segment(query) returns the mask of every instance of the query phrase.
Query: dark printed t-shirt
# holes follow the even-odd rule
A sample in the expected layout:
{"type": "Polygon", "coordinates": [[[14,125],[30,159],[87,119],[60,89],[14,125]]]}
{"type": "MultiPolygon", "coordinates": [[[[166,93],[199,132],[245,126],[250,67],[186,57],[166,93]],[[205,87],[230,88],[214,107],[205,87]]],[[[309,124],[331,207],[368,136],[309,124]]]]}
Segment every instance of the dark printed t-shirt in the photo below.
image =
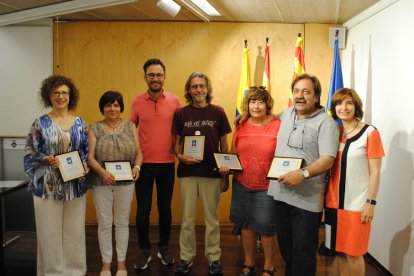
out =
{"type": "Polygon", "coordinates": [[[220,137],[232,132],[228,119],[222,107],[210,104],[203,108],[195,108],[191,104],[177,110],[174,115],[172,131],[173,131],[174,135],[180,135],[183,143],[185,136],[194,136],[197,130],[205,137],[204,156],[203,160],[200,164],[188,165],[180,162],[178,166],[177,173],[177,177],[200,176],[198,177],[220,178],[220,174],[213,169],[217,167],[216,166],[213,153],[220,152],[220,137]]]}

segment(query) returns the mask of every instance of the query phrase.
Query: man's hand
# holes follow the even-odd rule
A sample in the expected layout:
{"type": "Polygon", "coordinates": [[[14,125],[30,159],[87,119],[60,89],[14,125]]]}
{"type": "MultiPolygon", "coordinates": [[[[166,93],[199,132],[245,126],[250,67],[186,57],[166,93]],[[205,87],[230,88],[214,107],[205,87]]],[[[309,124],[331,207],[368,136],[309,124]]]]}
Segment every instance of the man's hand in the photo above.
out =
{"type": "Polygon", "coordinates": [[[287,185],[285,186],[293,187],[297,186],[302,183],[304,179],[305,179],[300,170],[295,170],[290,172],[289,172],[279,177],[278,180],[281,183],[287,185]]]}
{"type": "Polygon", "coordinates": [[[225,176],[229,174],[230,172],[229,167],[225,166],[221,166],[219,169],[219,173],[223,176],[225,176]]]}
{"type": "Polygon", "coordinates": [[[201,162],[193,157],[180,154],[178,158],[179,162],[181,162],[187,165],[196,164],[200,163],[201,162]]]}
{"type": "Polygon", "coordinates": [[[237,126],[243,123],[248,119],[246,114],[239,114],[241,115],[237,115],[234,121],[234,125],[237,126]]]}

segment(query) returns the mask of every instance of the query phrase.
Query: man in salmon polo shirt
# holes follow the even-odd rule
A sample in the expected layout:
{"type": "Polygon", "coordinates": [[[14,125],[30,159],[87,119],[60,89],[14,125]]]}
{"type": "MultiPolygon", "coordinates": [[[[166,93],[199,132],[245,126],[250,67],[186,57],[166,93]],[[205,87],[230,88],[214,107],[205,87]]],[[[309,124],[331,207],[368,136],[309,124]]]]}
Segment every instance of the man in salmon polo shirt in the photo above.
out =
{"type": "Polygon", "coordinates": [[[144,74],[144,79],[148,86],[148,90],[141,94],[135,97],[132,103],[130,119],[136,124],[139,136],[141,149],[143,154],[143,163],[140,169],[140,176],[135,185],[136,190],[137,206],[136,225],[139,247],[141,252],[133,267],[138,270],[146,270],[151,260],[149,234],[149,218],[151,209],[153,185],[155,180],[157,192],[157,204],[159,216],[159,232],[158,251],[157,256],[161,261],[163,265],[171,265],[175,262],[168,249],[171,225],[171,203],[173,191],[175,175],[175,156],[173,152],[173,138],[171,130],[174,113],[176,109],[180,108],[180,102],[177,96],[164,90],[163,86],[166,75],[165,65],[158,59],[148,59],[143,66],[144,74]]]}

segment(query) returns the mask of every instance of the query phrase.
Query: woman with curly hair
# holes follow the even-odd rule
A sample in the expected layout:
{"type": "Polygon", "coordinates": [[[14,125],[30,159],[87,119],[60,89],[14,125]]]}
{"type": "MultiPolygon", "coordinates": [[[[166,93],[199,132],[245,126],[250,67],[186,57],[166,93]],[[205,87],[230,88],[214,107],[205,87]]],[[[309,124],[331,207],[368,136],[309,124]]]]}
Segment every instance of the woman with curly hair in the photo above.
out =
{"type": "Polygon", "coordinates": [[[40,99],[45,108],[52,108],[48,113],[36,118],[30,129],[25,146],[24,169],[30,180],[29,188],[33,193],[37,236],[37,275],[86,275],[85,220],[86,197],[83,196],[87,188],[85,181],[85,176],[64,182],[58,169],[60,163],[56,155],[74,151],[78,151],[87,173],[88,134],[86,123],[79,117],[73,115],[71,111],[75,109],[79,98],[78,90],[71,80],[63,76],[53,75],[43,81],[39,93],[40,99]]]}

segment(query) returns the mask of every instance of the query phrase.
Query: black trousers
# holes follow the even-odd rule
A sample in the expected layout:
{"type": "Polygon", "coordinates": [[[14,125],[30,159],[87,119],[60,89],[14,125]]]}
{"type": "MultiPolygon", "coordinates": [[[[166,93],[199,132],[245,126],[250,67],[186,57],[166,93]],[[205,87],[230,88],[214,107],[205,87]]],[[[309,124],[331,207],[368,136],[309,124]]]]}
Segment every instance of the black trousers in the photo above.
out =
{"type": "Polygon", "coordinates": [[[318,238],[319,238],[319,226],[322,212],[312,212],[275,200],[276,232],[280,250],[283,258],[286,263],[285,276],[307,276],[316,275],[318,238]]]}
{"type": "Polygon", "coordinates": [[[155,179],[157,194],[157,204],[159,216],[159,237],[158,246],[161,247],[168,246],[170,235],[172,214],[171,213],[171,202],[174,188],[175,170],[174,163],[144,163],[141,167],[140,176],[135,185],[136,190],[137,206],[136,225],[139,248],[141,249],[150,249],[149,232],[149,219],[152,203],[152,196],[154,181],[155,179]]]}

